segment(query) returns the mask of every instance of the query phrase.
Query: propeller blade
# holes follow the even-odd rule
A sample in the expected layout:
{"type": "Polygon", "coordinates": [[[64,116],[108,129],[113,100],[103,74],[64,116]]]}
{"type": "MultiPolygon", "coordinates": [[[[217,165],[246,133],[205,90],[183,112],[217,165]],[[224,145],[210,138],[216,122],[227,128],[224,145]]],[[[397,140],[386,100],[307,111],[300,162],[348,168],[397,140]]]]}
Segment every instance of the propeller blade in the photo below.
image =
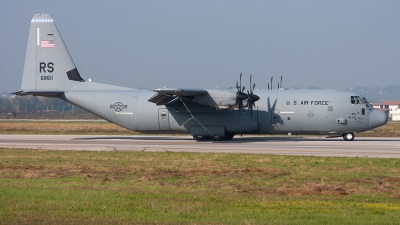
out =
{"type": "Polygon", "coordinates": [[[252,81],[252,75],[250,75],[250,87],[249,85],[250,89],[250,93],[252,93],[251,85],[252,81]]]}
{"type": "Polygon", "coordinates": [[[271,77],[271,91],[272,89],[273,86],[272,85],[273,77],[271,77]]]}
{"type": "Polygon", "coordinates": [[[242,72],[240,74],[240,85],[239,92],[242,86],[241,85],[242,72]]]}
{"type": "Polygon", "coordinates": [[[239,78],[239,82],[236,83],[237,88],[236,99],[236,105],[238,106],[239,110],[239,117],[244,107],[243,102],[243,100],[249,99],[248,98],[248,94],[244,93],[245,89],[245,87],[241,85],[242,73],[241,71],[239,78]]]}
{"type": "MultiPolygon", "coordinates": [[[[250,85],[249,90],[247,90],[248,97],[247,102],[248,100],[248,110],[249,108],[251,115],[251,117],[252,119],[253,107],[255,107],[255,102],[259,100],[260,98],[260,97],[254,94],[254,92],[256,84],[254,83],[252,83],[252,75],[250,75],[250,85]]],[[[271,80],[271,89],[272,87],[272,78],[271,80]]],[[[268,85],[268,90],[269,88],[269,83],[268,85]]]]}

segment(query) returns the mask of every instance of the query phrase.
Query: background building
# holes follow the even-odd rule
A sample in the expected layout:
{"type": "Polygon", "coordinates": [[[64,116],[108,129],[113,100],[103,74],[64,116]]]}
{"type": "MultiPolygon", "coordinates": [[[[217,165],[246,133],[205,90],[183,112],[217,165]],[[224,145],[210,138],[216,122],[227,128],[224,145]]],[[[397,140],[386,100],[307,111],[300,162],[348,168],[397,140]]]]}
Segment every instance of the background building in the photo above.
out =
{"type": "Polygon", "coordinates": [[[400,121],[400,101],[385,101],[379,104],[379,106],[380,109],[388,109],[389,117],[390,119],[391,117],[392,121],[400,121]]]}

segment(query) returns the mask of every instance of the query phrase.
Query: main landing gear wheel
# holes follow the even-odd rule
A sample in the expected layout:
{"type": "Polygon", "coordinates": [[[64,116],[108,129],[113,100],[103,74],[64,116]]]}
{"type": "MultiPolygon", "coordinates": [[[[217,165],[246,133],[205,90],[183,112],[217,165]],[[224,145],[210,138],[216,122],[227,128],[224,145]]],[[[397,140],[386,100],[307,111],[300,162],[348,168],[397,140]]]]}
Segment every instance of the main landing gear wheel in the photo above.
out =
{"type": "Polygon", "coordinates": [[[346,141],[353,141],[355,136],[353,132],[349,132],[351,133],[347,133],[343,134],[343,139],[346,141]]]}
{"type": "Polygon", "coordinates": [[[222,140],[232,140],[234,136],[234,134],[230,135],[228,135],[224,136],[224,139],[222,140]]]}
{"type": "Polygon", "coordinates": [[[193,136],[194,140],[199,141],[203,141],[207,139],[207,136],[193,136]]]}
{"type": "Polygon", "coordinates": [[[235,135],[228,135],[224,136],[211,136],[211,140],[216,141],[228,140],[232,140],[234,136],[235,135]]]}
{"type": "Polygon", "coordinates": [[[224,140],[225,136],[210,136],[211,140],[215,141],[219,141],[224,140]]]}
{"type": "Polygon", "coordinates": [[[199,141],[203,141],[208,139],[209,140],[217,141],[228,140],[233,140],[231,139],[235,136],[234,135],[218,136],[194,136],[196,135],[193,136],[194,140],[199,141]]]}

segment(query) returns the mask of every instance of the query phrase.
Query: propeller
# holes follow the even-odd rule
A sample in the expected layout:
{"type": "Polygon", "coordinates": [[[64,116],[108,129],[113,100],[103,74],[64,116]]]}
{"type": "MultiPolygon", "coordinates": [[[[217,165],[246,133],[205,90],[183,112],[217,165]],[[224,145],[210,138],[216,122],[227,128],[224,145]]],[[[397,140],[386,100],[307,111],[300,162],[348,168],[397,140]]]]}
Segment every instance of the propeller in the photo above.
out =
{"type": "Polygon", "coordinates": [[[241,84],[242,73],[240,73],[240,78],[239,82],[241,83],[236,82],[237,93],[236,94],[236,104],[238,105],[239,109],[239,116],[243,107],[243,100],[246,100],[248,97],[248,95],[242,91],[246,90],[245,89],[244,85],[243,88],[241,84]]]}
{"type": "MultiPolygon", "coordinates": [[[[278,90],[281,88],[283,88],[282,81],[282,77],[281,75],[280,82],[280,84],[278,80],[278,90]]],[[[270,90],[272,90],[273,84],[272,86],[273,77],[271,77],[271,83],[268,83],[268,90],[272,89],[270,90]]]]}
{"type": "Polygon", "coordinates": [[[255,82],[252,87],[252,74],[250,77],[250,90],[247,91],[248,97],[248,105],[249,109],[251,112],[251,117],[252,119],[252,115],[253,107],[255,107],[255,102],[259,100],[261,98],[253,93],[255,89],[255,82]]]}

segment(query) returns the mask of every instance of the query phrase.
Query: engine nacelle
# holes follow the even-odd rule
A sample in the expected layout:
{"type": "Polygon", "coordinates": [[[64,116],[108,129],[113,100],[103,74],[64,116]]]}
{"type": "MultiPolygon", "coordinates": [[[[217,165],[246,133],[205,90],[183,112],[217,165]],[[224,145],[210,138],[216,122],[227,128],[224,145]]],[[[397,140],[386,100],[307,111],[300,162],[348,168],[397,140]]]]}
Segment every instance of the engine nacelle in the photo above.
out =
{"type": "Polygon", "coordinates": [[[236,91],[234,90],[207,90],[207,93],[205,94],[194,96],[193,101],[199,103],[199,104],[208,105],[217,108],[224,109],[234,107],[237,103],[236,91]]]}

